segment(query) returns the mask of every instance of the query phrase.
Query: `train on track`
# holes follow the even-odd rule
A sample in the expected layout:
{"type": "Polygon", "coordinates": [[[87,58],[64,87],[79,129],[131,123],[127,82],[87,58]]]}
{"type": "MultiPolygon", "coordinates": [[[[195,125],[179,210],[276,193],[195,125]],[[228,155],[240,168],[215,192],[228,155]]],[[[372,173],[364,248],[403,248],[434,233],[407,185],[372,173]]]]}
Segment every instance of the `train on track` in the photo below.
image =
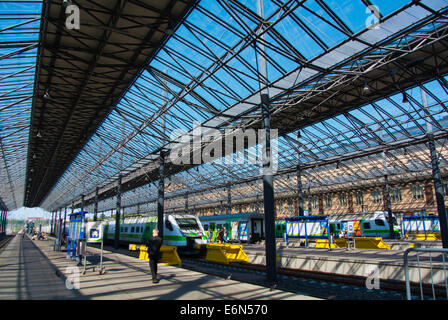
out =
{"type": "Polygon", "coordinates": [[[224,227],[226,228],[227,232],[224,241],[232,243],[255,243],[264,239],[265,238],[264,227],[264,215],[256,212],[248,212],[244,213],[222,215],[204,216],[198,217],[204,228],[206,234],[210,242],[215,242],[219,230],[224,227]]]}
{"type": "MultiPolygon", "coordinates": [[[[164,231],[163,240],[165,245],[177,246],[180,251],[193,249],[198,245],[217,241],[217,233],[224,226],[227,230],[224,241],[228,243],[255,243],[265,239],[265,227],[264,214],[256,212],[247,212],[237,214],[205,216],[164,214],[164,231]]],[[[344,214],[327,216],[331,234],[338,235],[345,229],[354,236],[380,236],[387,239],[389,232],[389,225],[387,211],[378,211],[370,213],[344,214]]],[[[144,243],[152,236],[152,231],[157,225],[157,216],[126,217],[120,224],[119,244],[144,243]]],[[[101,221],[101,227],[103,231],[103,238],[105,242],[114,242],[115,236],[115,219],[101,221]]],[[[287,225],[285,219],[275,221],[275,234],[277,238],[283,238],[286,232],[287,225]]],[[[395,236],[399,235],[400,227],[395,217],[393,217],[393,228],[395,236]]],[[[322,233],[322,237],[328,236],[322,233]]]]}
{"type": "MultiPolygon", "coordinates": [[[[329,217],[330,233],[337,235],[346,229],[348,235],[364,237],[378,237],[389,238],[389,221],[388,212],[384,211],[376,211],[374,212],[352,213],[348,214],[330,215],[329,217]]],[[[399,238],[401,227],[397,220],[397,218],[393,213],[392,220],[392,224],[394,233],[393,238],[399,238]]]]}
{"type": "MultiPolygon", "coordinates": [[[[207,238],[201,223],[195,215],[181,215],[165,214],[164,219],[163,244],[170,246],[177,246],[179,250],[193,250],[197,244],[203,244],[207,243],[207,238]]],[[[138,217],[127,217],[120,223],[119,240],[119,244],[144,243],[152,236],[152,232],[157,226],[158,218],[155,216],[142,216],[138,217]]],[[[107,220],[102,222],[104,242],[113,242],[115,238],[115,220],[107,220]]]]}

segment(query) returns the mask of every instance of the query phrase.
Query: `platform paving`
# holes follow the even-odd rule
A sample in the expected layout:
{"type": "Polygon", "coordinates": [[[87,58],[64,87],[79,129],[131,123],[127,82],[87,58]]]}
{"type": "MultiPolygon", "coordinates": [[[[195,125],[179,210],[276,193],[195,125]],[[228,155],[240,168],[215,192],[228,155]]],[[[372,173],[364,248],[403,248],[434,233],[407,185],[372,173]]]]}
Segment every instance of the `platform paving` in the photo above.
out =
{"type": "MultiPolygon", "coordinates": [[[[365,277],[369,277],[376,268],[379,278],[390,280],[405,281],[404,259],[403,259],[405,250],[341,249],[331,249],[298,247],[294,248],[284,247],[278,247],[276,251],[278,257],[277,262],[279,267],[308,271],[322,272],[330,274],[351,275],[365,277]]],[[[437,284],[446,284],[446,272],[441,254],[433,253],[431,263],[428,255],[422,255],[418,264],[415,252],[409,255],[409,271],[410,281],[418,283],[421,276],[423,283],[431,283],[432,279],[437,284]]],[[[256,264],[265,265],[265,250],[263,246],[259,245],[246,245],[244,250],[248,257],[250,263],[256,264]]]]}
{"type": "MultiPolygon", "coordinates": [[[[317,299],[306,295],[292,293],[229,279],[222,278],[193,271],[174,266],[159,265],[159,283],[152,284],[148,262],[121,253],[104,250],[104,265],[107,272],[101,276],[97,270],[88,269],[85,275],[80,274],[79,289],[67,289],[66,280],[71,274],[66,267],[75,266],[75,262],[66,258],[65,252],[53,251],[53,240],[41,241],[34,241],[27,237],[16,236],[0,253],[0,299],[37,299],[42,300],[57,299],[94,300],[101,299],[114,300],[143,299],[158,300],[265,300],[312,300],[317,299]]],[[[94,263],[98,261],[99,248],[89,247],[89,261],[94,263]]],[[[79,272],[83,271],[80,265],[79,272]]]]}

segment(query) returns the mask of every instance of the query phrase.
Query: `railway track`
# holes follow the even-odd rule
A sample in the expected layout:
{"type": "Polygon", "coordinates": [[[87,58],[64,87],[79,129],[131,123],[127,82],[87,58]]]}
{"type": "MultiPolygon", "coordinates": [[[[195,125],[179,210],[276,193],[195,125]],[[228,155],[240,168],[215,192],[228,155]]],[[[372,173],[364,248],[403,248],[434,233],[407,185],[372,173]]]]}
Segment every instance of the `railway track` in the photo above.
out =
{"type": "Polygon", "coordinates": [[[7,235],[6,237],[0,240],[0,250],[4,247],[13,239],[15,235],[7,235]]]}
{"type": "MultiPolygon", "coordinates": [[[[210,261],[200,258],[196,258],[189,256],[181,255],[182,264],[182,268],[220,277],[224,279],[230,279],[282,290],[311,296],[324,299],[339,300],[406,300],[405,282],[401,281],[382,279],[379,282],[379,289],[368,289],[366,286],[366,278],[359,276],[311,271],[285,268],[277,268],[277,283],[274,285],[266,281],[265,265],[245,263],[233,263],[226,265],[222,263],[210,261]]],[[[435,286],[436,299],[447,299],[445,287],[439,286],[435,286]]],[[[420,285],[411,283],[411,291],[413,295],[413,300],[420,300],[420,285]]],[[[424,299],[428,300],[432,299],[432,290],[431,285],[423,285],[424,299]]],[[[139,255],[135,252],[126,252],[125,254],[136,257],[139,255]]],[[[106,250],[116,251],[112,246],[105,245],[106,250]]],[[[122,244],[121,249],[125,249],[128,247],[122,244]]]]}
{"type": "MultiPolygon", "coordinates": [[[[399,281],[380,279],[379,284],[379,289],[368,289],[366,285],[366,278],[358,276],[337,274],[282,268],[277,268],[277,283],[274,285],[266,281],[265,266],[245,263],[234,263],[227,266],[225,264],[198,259],[182,257],[182,267],[188,269],[224,278],[247,282],[268,287],[274,287],[281,290],[303,294],[323,299],[344,300],[406,300],[405,284],[404,281],[399,281]]],[[[447,299],[445,287],[435,287],[436,297],[442,299],[447,299]]],[[[426,300],[432,299],[432,289],[430,285],[423,286],[424,298],[426,300]]],[[[411,285],[411,291],[413,294],[413,299],[420,299],[418,285],[411,285]]]]}

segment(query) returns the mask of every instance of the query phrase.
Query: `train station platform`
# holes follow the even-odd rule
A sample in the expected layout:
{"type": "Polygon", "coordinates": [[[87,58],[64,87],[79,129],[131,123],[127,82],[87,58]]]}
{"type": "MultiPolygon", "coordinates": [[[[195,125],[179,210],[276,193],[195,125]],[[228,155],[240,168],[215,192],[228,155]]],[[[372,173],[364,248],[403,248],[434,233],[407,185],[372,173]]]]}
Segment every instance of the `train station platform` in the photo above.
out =
{"type": "MultiPolygon", "coordinates": [[[[7,246],[0,251],[0,274],[2,275],[0,285],[0,300],[95,300],[99,299],[112,300],[138,300],[142,299],[155,300],[282,300],[313,300],[317,298],[301,294],[283,291],[197,272],[176,266],[159,265],[158,271],[160,282],[156,284],[152,283],[148,262],[139,259],[119,252],[104,250],[103,259],[103,265],[106,269],[106,273],[101,275],[89,268],[85,275],[80,274],[83,266],[79,266],[79,289],[67,289],[66,280],[71,277],[75,262],[66,258],[65,252],[53,250],[54,241],[50,240],[42,241],[34,241],[27,237],[16,236],[7,246]]],[[[99,254],[100,250],[89,246],[89,252],[99,254]]]]}
{"type": "MultiPolygon", "coordinates": [[[[295,247],[277,246],[277,266],[284,268],[298,270],[308,272],[316,272],[329,275],[334,275],[364,277],[369,277],[375,269],[382,280],[396,281],[404,283],[405,279],[404,258],[405,249],[411,246],[403,242],[401,245],[395,243],[395,248],[401,248],[397,250],[353,249],[349,250],[345,248],[332,249],[308,247],[295,247]]],[[[429,282],[432,276],[436,283],[446,283],[446,267],[443,258],[440,254],[433,254],[431,261],[427,256],[421,257],[417,263],[415,260],[415,254],[410,255],[411,260],[409,265],[410,273],[410,281],[418,283],[420,281],[419,277],[423,278],[423,283],[429,282]]],[[[257,265],[265,265],[265,250],[264,245],[245,245],[245,252],[249,259],[249,263],[257,265]]],[[[433,245],[422,245],[428,248],[438,248],[438,243],[433,245]]]]}

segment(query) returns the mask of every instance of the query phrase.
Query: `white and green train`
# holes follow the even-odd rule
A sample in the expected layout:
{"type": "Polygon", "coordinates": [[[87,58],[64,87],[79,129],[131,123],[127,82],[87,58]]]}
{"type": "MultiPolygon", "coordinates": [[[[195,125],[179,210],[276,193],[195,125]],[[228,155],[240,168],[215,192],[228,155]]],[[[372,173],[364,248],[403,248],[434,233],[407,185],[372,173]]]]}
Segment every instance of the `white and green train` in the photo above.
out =
{"type": "Polygon", "coordinates": [[[205,233],[211,242],[215,242],[217,239],[217,234],[220,229],[225,227],[228,235],[224,237],[225,242],[253,243],[257,242],[265,238],[264,229],[264,215],[257,212],[246,212],[248,213],[243,213],[224,215],[202,216],[199,218],[204,227],[205,233]]]}
{"type": "MultiPolygon", "coordinates": [[[[346,230],[349,235],[358,236],[366,236],[389,238],[389,222],[388,213],[385,211],[374,211],[376,212],[362,213],[355,213],[331,215],[329,217],[330,233],[338,235],[341,231],[346,230]]],[[[400,224],[397,222],[396,215],[394,213],[391,222],[393,226],[394,237],[399,237],[400,231],[400,224]]]]}
{"type": "MultiPolygon", "coordinates": [[[[164,217],[163,244],[171,246],[177,246],[179,250],[186,249],[194,249],[196,244],[203,244],[207,243],[207,238],[201,223],[197,217],[193,215],[179,215],[165,214],[164,217]]],[[[136,243],[146,243],[151,236],[153,229],[157,228],[158,216],[144,216],[140,217],[132,217],[126,218],[120,223],[119,242],[123,244],[136,243]]],[[[103,221],[104,242],[115,240],[115,220],[103,221]]]]}

